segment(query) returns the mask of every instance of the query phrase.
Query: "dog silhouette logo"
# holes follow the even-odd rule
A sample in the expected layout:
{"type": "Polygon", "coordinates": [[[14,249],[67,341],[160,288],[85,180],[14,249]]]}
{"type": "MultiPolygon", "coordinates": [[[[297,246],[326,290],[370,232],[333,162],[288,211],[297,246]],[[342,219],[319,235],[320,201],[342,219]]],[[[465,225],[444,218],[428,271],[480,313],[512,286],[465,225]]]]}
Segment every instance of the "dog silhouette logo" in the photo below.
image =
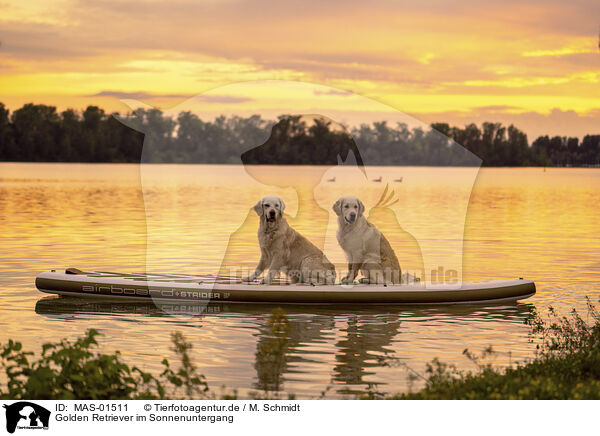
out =
{"type": "Polygon", "coordinates": [[[48,429],[51,412],[43,407],[31,402],[22,401],[7,405],[2,405],[6,410],[6,428],[9,433],[14,433],[16,429],[48,429]]]}

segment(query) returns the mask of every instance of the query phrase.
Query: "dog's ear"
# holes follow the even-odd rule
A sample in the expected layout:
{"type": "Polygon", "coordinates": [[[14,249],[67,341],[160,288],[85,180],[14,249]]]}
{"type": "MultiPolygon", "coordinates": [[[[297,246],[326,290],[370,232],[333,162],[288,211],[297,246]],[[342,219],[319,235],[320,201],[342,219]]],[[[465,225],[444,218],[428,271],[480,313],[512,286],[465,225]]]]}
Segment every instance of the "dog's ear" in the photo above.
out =
{"type": "Polygon", "coordinates": [[[340,216],[342,212],[342,205],[343,201],[342,199],[338,199],[334,204],[332,208],[334,212],[335,212],[337,216],[340,216]]]}
{"type": "Polygon", "coordinates": [[[284,211],[286,206],[282,198],[278,199],[280,200],[280,216],[283,216],[283,211],[284,211]]]}
{"type": "Polygon", "coordinates": [[[362,216],[365,210],[365,206],[364,205],[360,199],[357,199],[359,208],[358,209],[358,216],[362,216]]]}
{"type": "Polygon", "coordinates": [[[261,198],[253,207],[254,211],[258,214],[256,215],[262,216],[264,213],[264,211],[262,203],[263,202],[261,198]]]}

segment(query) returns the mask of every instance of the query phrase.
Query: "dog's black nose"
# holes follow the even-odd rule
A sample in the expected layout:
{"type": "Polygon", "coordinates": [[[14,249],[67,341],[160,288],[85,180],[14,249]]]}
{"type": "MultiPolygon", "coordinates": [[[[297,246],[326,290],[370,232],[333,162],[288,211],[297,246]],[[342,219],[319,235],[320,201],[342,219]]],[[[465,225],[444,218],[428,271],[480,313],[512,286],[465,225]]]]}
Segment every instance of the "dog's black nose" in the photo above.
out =
{"type": "Polygon", "coordinates": [[[351,214],[350,212],[350,217],[353,221],[355,219],[356,215],[353,211],[351,214]]]}
{"type": "Polygon", "coordinates": [[[271,210],[269,213],[270,218],[274,218],[276,214],[275,211],[271,210]]]}

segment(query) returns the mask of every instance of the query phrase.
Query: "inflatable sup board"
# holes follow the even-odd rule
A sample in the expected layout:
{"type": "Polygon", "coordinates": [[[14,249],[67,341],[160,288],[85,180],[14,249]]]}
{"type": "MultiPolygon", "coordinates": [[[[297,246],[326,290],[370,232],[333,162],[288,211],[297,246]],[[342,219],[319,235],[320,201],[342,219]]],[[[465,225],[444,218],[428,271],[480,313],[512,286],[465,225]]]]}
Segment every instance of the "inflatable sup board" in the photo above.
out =
{"type": "Polygon", "coordinates": [[[463,283],[458,289],[456,285],[442,285],[426,287],[420,283],[393,285],[375,285],[363,284],[339,285],[288,284],[279,282],[267,285],[256,282],[247,283],[234,278],[172,274],[136,274],[101,272],[86,272],[73,268],[62,271],[52,271],[39,274],[36,279],[36,287],[43,292],[62,295],[119,299],[197,301],[253,303],[336,304],[436,304],[483,303],[501,301],[514,301],[527,298],[535,294],[536,289],[533,281],[524,279],[504,280],[483,282],[463,283]]]}

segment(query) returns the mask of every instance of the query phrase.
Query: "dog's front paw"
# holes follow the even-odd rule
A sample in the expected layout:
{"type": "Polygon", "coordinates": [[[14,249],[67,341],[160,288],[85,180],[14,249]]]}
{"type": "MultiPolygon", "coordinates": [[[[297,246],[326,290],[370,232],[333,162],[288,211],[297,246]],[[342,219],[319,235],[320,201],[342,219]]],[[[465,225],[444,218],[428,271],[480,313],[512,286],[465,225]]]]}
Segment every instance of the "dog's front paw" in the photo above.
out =
{"type": "Polygon", "coordinates": [[[353,279],[351,279],[348,275],[340,280],[341,284],[351,284],[353,283],[353,279]]]}
{"type": "Polygon", "coordinates": [[[359,278],[359,283],[364,284],[370,284],[370,280],[368,278],[364,277],[360,279],[359,278]]]}

